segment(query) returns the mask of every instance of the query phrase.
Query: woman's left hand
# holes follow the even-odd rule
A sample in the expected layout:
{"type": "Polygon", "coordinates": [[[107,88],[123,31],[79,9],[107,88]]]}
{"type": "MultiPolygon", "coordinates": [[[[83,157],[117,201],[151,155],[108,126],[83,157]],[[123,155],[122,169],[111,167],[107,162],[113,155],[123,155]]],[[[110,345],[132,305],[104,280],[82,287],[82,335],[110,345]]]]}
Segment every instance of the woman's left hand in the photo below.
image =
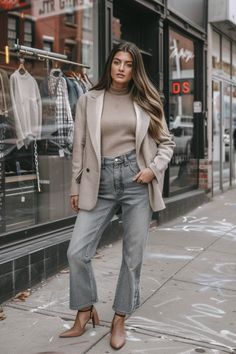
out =
{"type": "Polygon", "coordinates": [[[150,168],[146,168],[142,170],[139,173],[134,176],[133,181],[136,181],[138,183],[150,183],[155,177],[155,176],[153,172],[150,168]]]}

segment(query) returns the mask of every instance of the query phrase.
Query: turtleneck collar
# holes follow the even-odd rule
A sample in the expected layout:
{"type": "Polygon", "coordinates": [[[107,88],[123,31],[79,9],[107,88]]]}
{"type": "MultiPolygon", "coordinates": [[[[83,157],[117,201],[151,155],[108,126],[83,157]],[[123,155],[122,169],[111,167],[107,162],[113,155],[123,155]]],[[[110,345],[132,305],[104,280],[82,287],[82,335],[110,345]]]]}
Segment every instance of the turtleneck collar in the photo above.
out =
{"type": "Polygon", "coordinates": [[[130,91],[128,85],[127,87],[118,89],[111,86],[110,87],[108,91],[110,93],[116,95],[125,95],[129,93],[130,91]]]}

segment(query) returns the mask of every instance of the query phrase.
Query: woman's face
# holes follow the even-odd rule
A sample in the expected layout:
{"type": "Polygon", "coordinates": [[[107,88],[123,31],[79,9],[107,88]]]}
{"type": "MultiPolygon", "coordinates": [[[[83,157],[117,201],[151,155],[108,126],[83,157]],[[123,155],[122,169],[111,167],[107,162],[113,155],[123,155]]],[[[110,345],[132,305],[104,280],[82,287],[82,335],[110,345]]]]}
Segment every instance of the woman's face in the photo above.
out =
{"type": "Polygon", "coordinates": [[[111,67],[111,71],[112,85],[115,88],[123,88],[128,86],[128,84],[132,78],[132,72],[133,62],[131,54],[127,52],[119,51],[114,55],[114,56],[111,67]]]}

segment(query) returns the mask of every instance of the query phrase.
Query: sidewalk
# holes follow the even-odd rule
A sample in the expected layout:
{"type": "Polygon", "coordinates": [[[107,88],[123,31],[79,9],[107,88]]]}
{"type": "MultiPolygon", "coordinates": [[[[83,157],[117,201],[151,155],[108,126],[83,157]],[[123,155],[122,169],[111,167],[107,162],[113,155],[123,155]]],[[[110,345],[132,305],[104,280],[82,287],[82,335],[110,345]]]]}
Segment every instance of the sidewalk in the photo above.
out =
{"type": "MultiPolygon", "coordinates": [[[[236,188],[216,197],[212,202],[203,205],[190,213],[157,228],[152,226],[143,267],[142,280],[142,306],[126,320],[127,338],[127,345],[118,352],[122,354],[149,354],[236,353],[236,302],[236,188]]],[[[120,241],[99,250],[94,260],[94,267],[96,275],[100,302],[96,306],[102,322],[94,330],[90,324],[83,336],[70,339],[59,339],[58,334],[71,326],[75,312],[68,309],[68,291],[69,281],[68,270],[61,272],[32,291],[25,301],[10,301],[2,307],[7,319],[0,321],[0,354],[83,354],[108,354],[116,352],[109,347],[109,329],[113,314],[111,309],[121,257],[121,242],[120,241]]]]}

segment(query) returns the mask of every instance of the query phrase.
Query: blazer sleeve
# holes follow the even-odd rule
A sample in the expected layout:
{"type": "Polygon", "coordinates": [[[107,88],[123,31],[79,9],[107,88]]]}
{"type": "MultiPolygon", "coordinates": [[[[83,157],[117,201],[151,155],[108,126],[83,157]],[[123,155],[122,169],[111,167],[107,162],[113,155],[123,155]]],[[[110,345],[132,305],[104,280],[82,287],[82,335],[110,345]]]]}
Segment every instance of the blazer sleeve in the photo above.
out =
{"type": "Polygon", "coordinates": [[[76,112],[74,130],[73,148],[72,157],[72,173],[71,190],[70,195],[79,195],[79,181],[83,172],[83,161],[84,149],[86,137],[86,95],[82,95],[79,99],[76,108],[76,112]]]}
{"type": "Polygon", "coordinates": [[[157,153],[155,157],[149,166],[149,167],[153,172],[154,173],[157,180],[158,181],[162,180],[163,174],[167,168],[170,161],[172,157],[174,148],[175,146],[175,142],[173,141],[173,137],[170,133],[167,126],[166,121],[164,116],[163,119],[163,126],[165,133],[159,139],[159,143],[157,147],[157,153]]]}

